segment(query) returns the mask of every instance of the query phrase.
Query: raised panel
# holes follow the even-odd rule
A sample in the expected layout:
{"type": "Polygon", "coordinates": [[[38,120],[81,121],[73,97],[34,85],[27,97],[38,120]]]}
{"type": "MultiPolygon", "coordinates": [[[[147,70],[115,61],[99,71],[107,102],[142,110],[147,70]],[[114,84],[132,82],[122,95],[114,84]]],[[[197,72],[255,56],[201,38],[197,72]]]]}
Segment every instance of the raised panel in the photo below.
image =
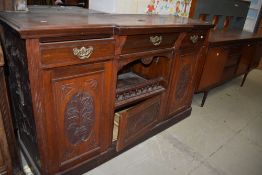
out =
{"type": "Polygon", "coordinates": [[[54,139],[57,139],[59,153],[58,154],[58,161],[60,167],[71,165],[85,159],[91,158],[93,156],[97,155],[103,151],[108,147],[108,143],[107,143],[109,130],[108,129],[109,122],[105,120],[109,118],[105,115],[111,115],[105,110],[108,109],[105,98],[106,98],[105,93],[107,87],[105,82],[106,68],[104,62],[99,64],[78,66],[65,69],[57,69],[52,72],[52,77],[51,79],[52,83],[54,106],[54,112],[53,117],[55,117],[55,122],[53,128],[55,128],[55,135],[54,139]]]}

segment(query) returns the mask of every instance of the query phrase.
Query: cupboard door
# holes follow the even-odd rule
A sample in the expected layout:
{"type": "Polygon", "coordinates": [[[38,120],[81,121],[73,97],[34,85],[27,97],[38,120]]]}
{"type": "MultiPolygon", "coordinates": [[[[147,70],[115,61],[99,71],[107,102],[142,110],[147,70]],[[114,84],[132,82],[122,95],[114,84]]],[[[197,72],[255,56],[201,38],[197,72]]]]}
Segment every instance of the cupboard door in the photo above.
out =
{"type": "Polygon", "coordinates": [[[159,113],[160,107],[160,96],[157,96],[128,109],[122,111],[117,113],[119,117],[119,127],[118,136],[117,147],[117,151],[121,151],[122,150],[136,141],[142,137],[150,131],[155,125],[157,121],[159,113]]]}
{"type": "MultiPolygon", "coordinates": [[[[51,99],[53,99],[53,104],[50,103],[53,113],[48,113],[47,117],[51,120],[53,118],[53,123],[49,122],[50,133],[53,145],[51,147],[56,148],[57,152],[53,152],[52,156],[56,158],[59,167],[64,168],[75,164],[93,157],[106,150],[109,145],[110,135],[111,131],[110,126],[110,120],[113,113],[113,109],[110,100],[114,99],[110,96],[111,86],[111,72],[112,63],[95,63],[91,65],[80,65],[54,69],[49,73],[51,81],[50,87],[52,92],[51,99]]],[[[48,101],[46,103],[48,107],[48,101]]]]}
{"type": "Polygon", "coordinates": [[[260,60],[262,56],[261,49],[262,51],[262,42],[257,42],[259,43],[256,43],[254,56],[253,57],[251,62],[251,66],[250,69],[256,68],[259,64],[260,60]]]}
{"type": "Polygon", "coordinates": [[[214,48],[210,48],[208,51],[205,64],[203,70],[199,85],[197,89],[198,92],[209,88],[209,87],[214,86],[218,83],[220,82],[227,59],[228,53],[228,49],[227,49],[220,47],[216,47],[214,48]]]}
{"type": "Polygon", "coordinates": [[[172,81],[171,84],[169,97],[168,112],[168,116],[172,116],[183,109],[190,106],[193,94],[194,88],[194,73],[196,69],[197,65],[197,60],[196,52],[189,52],[191,53],[187,53],[179,55],[176,59],[175,64],[172,81]]]}
{"type": "Polygon", "coordinates": [[[247,44],[243,46],[242,53],[238,66],[236,74],[238,75],[243,74],[247,72],[251,63],[252,59],[254,56],[255,48],[255,44],[247,44]]]}

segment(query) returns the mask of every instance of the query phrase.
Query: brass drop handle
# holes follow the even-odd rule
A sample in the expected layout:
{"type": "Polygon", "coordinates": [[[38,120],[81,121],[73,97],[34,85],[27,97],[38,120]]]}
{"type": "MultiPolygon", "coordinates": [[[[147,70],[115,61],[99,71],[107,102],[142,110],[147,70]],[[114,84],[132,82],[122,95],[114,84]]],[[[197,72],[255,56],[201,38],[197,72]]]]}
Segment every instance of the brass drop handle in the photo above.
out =
{"type": "Polygon", "coordinates": [[[92,46],[90,46],[87,48],[83,46],[84,47],[79,48],[81,49],[75,48],[73,48],[73,54],[78,57],[78,58],[82,60],[87,59],[90,57],[93,52],[93,50],[94,50],[92,46]]]}
{"type": "Polygon", "coordinates": [[[162,36],[150,36],[150,40],[153,44],[155,46],[159,46],[161,44],[162,40],[162,36]]]}
{"type": "Polygon", "coordinates": [[[190,39],[194,45],[197,41],[198,41],[199,37],[198,35],[194,35],[190,36],[190,39]]]}

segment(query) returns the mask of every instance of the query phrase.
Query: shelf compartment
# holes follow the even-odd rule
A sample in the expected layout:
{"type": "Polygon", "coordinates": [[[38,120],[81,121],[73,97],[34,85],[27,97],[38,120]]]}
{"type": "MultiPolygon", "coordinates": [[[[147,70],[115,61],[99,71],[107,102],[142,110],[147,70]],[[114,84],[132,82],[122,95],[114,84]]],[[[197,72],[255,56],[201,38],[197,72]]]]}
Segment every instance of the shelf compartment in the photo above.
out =
{"type": "Polygon", "coordinates": [[[124,73],[119,75],[118,77],[116,94],[115,107],[117,109],[124,106],[128,105],[153,96],[165,91],[165,89],[163,85],[162,87],[163,78],[161,77],[153,79],[146,79],[132,72],[127,72],[129,73],[124,73]]]}

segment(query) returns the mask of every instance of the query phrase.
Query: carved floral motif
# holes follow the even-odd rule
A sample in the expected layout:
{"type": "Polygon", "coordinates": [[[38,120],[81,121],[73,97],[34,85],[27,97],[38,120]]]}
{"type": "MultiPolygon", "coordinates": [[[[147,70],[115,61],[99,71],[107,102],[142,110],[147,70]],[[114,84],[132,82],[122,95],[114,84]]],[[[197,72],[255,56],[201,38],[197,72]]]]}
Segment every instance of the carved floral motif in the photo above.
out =
{"type": "Polygon", "coordinates": [[[190,65],[184,65],[182,69],[180,75],[177,85],[176,94],[176,99],[181,99],[184,95],[186,91],[187,84],[189,83],[190,77],[190,65]]]}
{"type": "Polygon", "coordinates": [[[77,93],[71,97],[70,101],[67,103],[64,117],[65,133],[70,143],[76,145],[74,144],[79,144],[87,140],[91,132],[94,123],[95,117],[94,105],[94,101],[92,97],[89,93],[85,92],[79,92],[77,93]]]}

